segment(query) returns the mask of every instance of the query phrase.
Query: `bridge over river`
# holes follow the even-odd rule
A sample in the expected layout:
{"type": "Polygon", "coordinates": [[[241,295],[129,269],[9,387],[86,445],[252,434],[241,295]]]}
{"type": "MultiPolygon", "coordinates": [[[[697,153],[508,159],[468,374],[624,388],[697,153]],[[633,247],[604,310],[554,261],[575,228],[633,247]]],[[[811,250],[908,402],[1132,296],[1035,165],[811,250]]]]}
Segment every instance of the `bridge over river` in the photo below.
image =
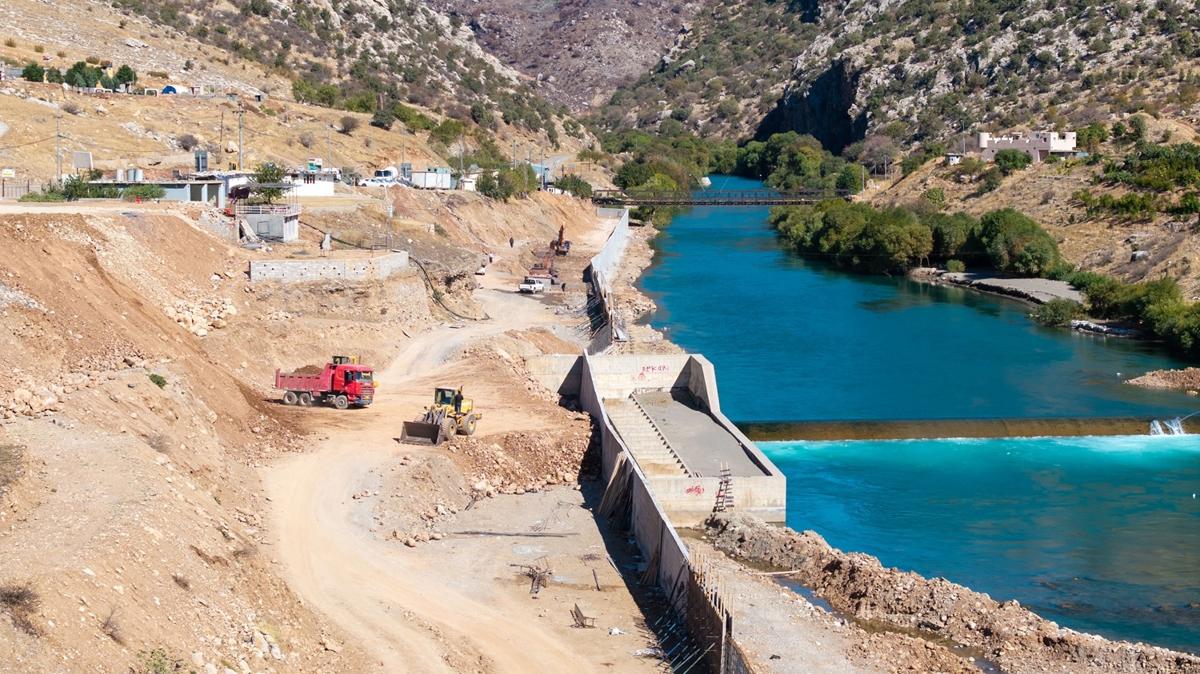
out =
{"type": "Polygon", "coordinates": [[[784,192],[766,189],[745,190],[654,191],[597,190],[593,194],[592,199],[597,205],[608,206],[779,206],[812,204],[826,199],[845,198],[850,196],[849,190],[805,190],[784,192]]]}

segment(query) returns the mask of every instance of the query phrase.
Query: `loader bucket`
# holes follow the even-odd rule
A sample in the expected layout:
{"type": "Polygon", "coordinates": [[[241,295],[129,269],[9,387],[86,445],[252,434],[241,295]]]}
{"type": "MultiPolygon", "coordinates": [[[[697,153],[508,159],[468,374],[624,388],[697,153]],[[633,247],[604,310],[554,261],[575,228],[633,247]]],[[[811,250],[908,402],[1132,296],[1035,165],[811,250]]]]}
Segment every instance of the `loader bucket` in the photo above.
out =
{"type": "Polygon", "coordinates": [[[403,423],[400,442],[405,444],[426,445],[439,445],[442,440],[442,424],[413,421],[403,423]]]}

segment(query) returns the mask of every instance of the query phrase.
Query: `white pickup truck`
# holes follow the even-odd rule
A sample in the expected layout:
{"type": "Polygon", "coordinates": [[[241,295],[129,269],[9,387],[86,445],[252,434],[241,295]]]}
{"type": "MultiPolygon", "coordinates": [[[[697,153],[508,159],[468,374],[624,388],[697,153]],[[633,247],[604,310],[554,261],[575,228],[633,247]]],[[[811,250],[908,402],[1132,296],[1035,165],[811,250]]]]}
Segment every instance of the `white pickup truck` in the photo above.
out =
{"type": "Polygon", "coordinates": [[[529,277],[525,277],[518,287],[519,292],[524,293],[543,293],[546,289],[546,285],[544,281],[540,279],[529,277]]]}

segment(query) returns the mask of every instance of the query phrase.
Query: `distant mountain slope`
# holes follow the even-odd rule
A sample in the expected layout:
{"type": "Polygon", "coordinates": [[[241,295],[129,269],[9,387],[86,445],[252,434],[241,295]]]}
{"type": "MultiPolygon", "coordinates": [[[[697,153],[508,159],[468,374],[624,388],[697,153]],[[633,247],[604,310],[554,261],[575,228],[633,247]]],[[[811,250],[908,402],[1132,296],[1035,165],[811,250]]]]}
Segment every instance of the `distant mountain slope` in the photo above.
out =
{"type": "Polygon", "coordinates": [[[1191,3],[1168,0],[1050,2],[1046,0],[973,0],[960,2],[847,0],[774,2],[709,0],[690,32],[679,40],[669,57],[627,89],[618,92],[599,116],[605,126],[652,126],[671,116],[706,134],[747,136],[789,129],[814,134],[835,152],[864,136],[887,129],[889,135],[904,140],[948,137],[960,130],[1051,125],[1076,126],[1114,114],[1137,111],[1196,118],[1200,83],[1200,15],[1191,3]]]}
{"type": "Polygon", "coordinates": [[[517,0],[433,0],[437,8],[465,18],[481,44],[509,66],[537,80],[540,91],[551,100],[574,111],[582,111],[607,100],[618,86],[634,79],[654,64],[687,26],[702,3],[696,0],[554,0],[549,3],[534,3],[517,0]]]}
{"type": "Polygon", "coordinates": [[[563,115],[533,91],[526,80],[478,47],[469,29],[417,0],[235,0],[211,3],[194,3],[183,0],[112,0],[113,7],[142,16],[247,60],[256,61],[294,83],[293,91],[304,100],[365,112],[392,101],[405,101],[490,125],[497,114],[504,122],[556,135],[555,120],[563,115]]]}

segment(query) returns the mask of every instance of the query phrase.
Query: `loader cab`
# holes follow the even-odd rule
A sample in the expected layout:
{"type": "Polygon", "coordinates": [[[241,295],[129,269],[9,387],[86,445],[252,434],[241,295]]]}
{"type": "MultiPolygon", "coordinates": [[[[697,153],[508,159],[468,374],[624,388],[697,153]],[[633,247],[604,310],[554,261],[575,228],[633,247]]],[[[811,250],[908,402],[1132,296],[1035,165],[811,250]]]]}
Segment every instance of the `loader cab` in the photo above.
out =
{"type": "Polygon", "coordinates": [[[438,406],[453,406],[456,389],[444,387],[439,387],[435,389],[434,405],[438,406]]]}

